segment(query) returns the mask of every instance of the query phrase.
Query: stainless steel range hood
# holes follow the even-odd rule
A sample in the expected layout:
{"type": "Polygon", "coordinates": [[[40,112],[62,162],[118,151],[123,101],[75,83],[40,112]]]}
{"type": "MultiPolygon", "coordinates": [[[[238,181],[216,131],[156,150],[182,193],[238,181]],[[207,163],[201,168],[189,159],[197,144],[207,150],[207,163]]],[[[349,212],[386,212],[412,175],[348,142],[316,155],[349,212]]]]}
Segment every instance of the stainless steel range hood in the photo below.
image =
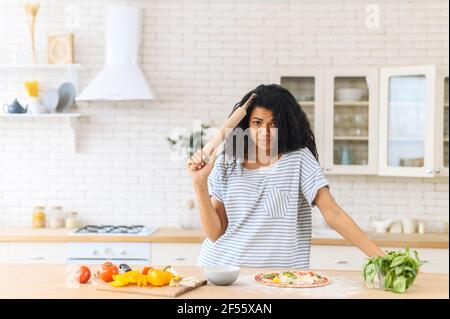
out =
{"type": "Polygon", "coordinates": [[[154,94],[147,81],[138,63],[138,51],[141,38],[141,17],[139,9],[133,7],[123,6],[110,6],[108,10],[106,28],[105,64],[103,70],[97,75],[81,93],[77,98],[78,101],[89,101],[104,100],[117,101],[140,100],[154,100],[154,94]]]}

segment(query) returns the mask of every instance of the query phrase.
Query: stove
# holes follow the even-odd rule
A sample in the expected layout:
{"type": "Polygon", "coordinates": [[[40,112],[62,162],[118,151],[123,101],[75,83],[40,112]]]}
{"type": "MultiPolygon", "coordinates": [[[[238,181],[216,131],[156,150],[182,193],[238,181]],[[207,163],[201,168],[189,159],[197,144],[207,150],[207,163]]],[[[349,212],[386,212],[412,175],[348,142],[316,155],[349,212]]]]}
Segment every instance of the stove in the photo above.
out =
{"type": "Polygon", "coordinates": [[[117,264],[123,263],[130,264],[138,264],[147,265],[151,264],[151,243],[146,240],[140,240],[134,241],[133,237],[152,235],[158,228],[154,227],[141,225],[93,225],[91,224],[77,229],[70,234],[74,236],[88,236],[97,237],[99,240],[88,241],[79,241],[75,240],[67,243],[67,263],[72,264],[100,264],[106,261],[110,261],[117,264]],[[115,240],[113,236],[129,237],[129,240],[115,240]],[[113,239],[109,239],[108,237],[113,237],[113,239]]]}
{"type": "Polygon", "coordinates": [[[79,228],[72,233],[75,235],[102,235],[109,236],[114,235],[129,236],[127,235],[134,236],[148,236],[154,233],[158,228],[148,226],[140,225],[86,225],[86,226],[79,228]]]}

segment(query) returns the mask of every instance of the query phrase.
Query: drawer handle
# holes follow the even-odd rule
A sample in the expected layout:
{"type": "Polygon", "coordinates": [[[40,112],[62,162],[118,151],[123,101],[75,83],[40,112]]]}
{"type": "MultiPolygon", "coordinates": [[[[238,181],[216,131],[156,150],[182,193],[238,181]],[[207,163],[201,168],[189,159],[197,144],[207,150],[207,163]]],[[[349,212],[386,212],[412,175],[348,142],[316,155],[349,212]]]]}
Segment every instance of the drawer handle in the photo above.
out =
{"type": "Polygon", "coordinates": [[[30,258],[32,259],[30,260],[44,260],[45,258],[41,256],[35,256],[30,258]]]}
{"type": "Polygon", "coordinates": [[[175,261],[184,261],[187,259],[184,257],[173,257],[172,260],[175,261]]]}
{"type": "Polygon", "coordinates": [[[346,260],[335,260],[334,262],[337,264],[348,264],[348,261],[346,260]]]}

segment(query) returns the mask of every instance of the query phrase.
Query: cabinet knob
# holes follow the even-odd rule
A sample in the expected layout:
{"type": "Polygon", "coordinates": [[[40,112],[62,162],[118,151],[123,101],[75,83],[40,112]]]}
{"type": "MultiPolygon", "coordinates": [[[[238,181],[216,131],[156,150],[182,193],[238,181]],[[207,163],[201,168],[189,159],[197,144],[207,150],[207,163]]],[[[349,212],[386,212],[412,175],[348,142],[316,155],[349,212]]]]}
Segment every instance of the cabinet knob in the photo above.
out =
{"type": "Polygon", "coordinates": [[[92,252],[93,255],[98,255],[98,252],[95,248],[92,252]]]}
{"type": "Polygon", "coordinates": [[[110,255],[112,252],[110,248],[106,248],[108,249],[105,249],[105,254],[110,255]]]}
{"type": "Polygon", "coordinates": [[[427,175],[428,174],[432,174],[433,172],[433,170],[429,168],[427,169],[426,170],[427,175]]]}
{"type": "Polygon", "coordinates": [[[435,172],[436,173],[438,174],[442,171],[440,169],[436,169],[435,172]]]}
{"type": "Polygon", "coordinates": [[[123,249],[120,253],[120,255],[124,256],[125,254],[126,256],[126,251],[124,250],[123,249]]]}

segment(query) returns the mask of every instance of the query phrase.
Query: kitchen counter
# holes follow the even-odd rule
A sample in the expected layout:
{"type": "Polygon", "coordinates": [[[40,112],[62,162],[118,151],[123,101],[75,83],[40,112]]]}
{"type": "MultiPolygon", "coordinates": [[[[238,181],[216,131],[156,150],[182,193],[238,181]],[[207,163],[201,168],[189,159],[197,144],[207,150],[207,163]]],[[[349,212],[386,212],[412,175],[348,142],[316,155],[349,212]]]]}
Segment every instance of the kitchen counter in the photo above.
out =
{"type": "MultiPolygon", "coordinates": [[[[404,294],[397,294],[377,289],[369,289],[364,286],[361,271],[348,271],[324,270],[319,272],[329,277],[333,281],[330,285],[318,288],[302,289],[268,287],[257,284],[253,279],[254,274],[265,270],[261,269],[242,268],[238,279],[232,286],[216,286],[210,283],[178,297],[184,299],[192,298],[197,299],[219,298],[230,299],[263,298],[267,299],[280,298],[286,299],[295,298],[373,298],[380,299],[449,298],[449,274],[435,274],[421,273],[411,288],[404,294]]],[[[66,284],[68,276],[66,265],[22,264],[5,264],[0,275],[0,299],[7,298],[61,298],[66,299],[89,298],[159,298],[161,297],[114,292],[98,291],[89,283],[72,288],[66,284]]],[[[203,270],[197,267],[177,266],[176,271],[183,276],[189,275],[202,278],[203,270]]],[[[91,271],[95,271],[98,266],[91,266],[91,271]]]]}
{"type": "MultiPolygon", "coordinates": [[[[204,240],[205,236],[204,232],[200,229],[189,230],[177,228],[160,228],[153,234],[149,236],[108,236],[86,235],[79,236],[71,234],[74,230],[62,229],[52,229],[48,228],[40,229],[34,229],[30,227],[4,226],[0,226],[0,242],[146,242],[169,243],[200,243],[204,240]]],[[[404,247],[408,246],[412,248],[449,248],[449,235],[446,233],[412,234],[382,234],[367,232],[368,236],[379,246],[386,247],[404,247]]],[[[312,245],[330,245],[347,246],[351,245],[347,240],[337,237],[321,237],[319,235],[312,238],[312,245]]]]}

